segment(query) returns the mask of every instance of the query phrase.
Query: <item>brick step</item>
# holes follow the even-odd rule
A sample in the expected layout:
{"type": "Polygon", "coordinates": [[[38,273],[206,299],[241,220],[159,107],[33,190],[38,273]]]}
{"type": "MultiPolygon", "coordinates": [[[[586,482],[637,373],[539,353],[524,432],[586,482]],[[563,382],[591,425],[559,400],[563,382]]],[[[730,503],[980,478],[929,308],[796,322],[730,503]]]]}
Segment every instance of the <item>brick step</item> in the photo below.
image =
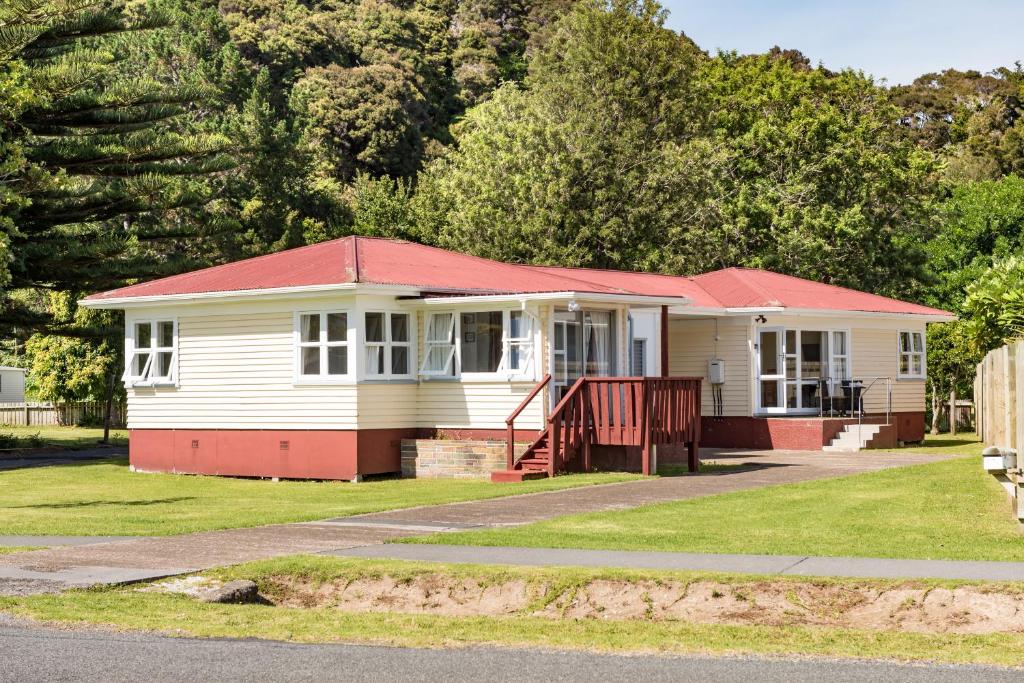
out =
{"type": "Polygon", "coordinates": [[[542,479],[548,476],[546,471],[534,470],[498,470],[490,472],[491,482],[496,483],[517,483],[527,480],[542,479]]]}

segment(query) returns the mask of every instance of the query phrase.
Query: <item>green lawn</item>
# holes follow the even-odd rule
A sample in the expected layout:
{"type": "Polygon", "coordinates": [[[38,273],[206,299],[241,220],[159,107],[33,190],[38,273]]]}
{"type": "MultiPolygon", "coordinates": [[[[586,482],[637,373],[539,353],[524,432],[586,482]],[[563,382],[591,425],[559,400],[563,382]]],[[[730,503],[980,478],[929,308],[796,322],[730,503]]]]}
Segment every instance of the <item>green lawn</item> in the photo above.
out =
{"type": "Polygon", "coordinates": [[[493,484],[485,480],[382,480],[359,483],[250,480],[219,477],[131,473],[124,458],[74,464],[22,469],[0,472],[0,517],[5,535],[171,535],[196,531],[312,520],[399,508],[489,498],[629,480],[640,475],[609,473],[566,476],[513,484],[493,484]]]}
{"type": "MultiPolygon", "coordinates": [[[[103,428],[47,426],[0,426],[0,440],[5,435],[13,437],[18,441],[15,447],[60,447],[72,449],[83,449],[97,446],[103,435],[103,428]]],[[[126,430],[110,430],[110,444],[123,446],[128,444],[128,434],[126,430]]]]}
{"type": "MultiPolygon", "coordinates": [[[[920,633],[811,626],[771,625],[727,625],[691,623],[685,621],[548,618],[519,613],[498,617],[379,612],[359,613],[331,607],[310,608],[207,604],[179,595],[137,591],[133,586],[68,592],[58,595],[0,598],[0,610],[42,621],[74,626],[98,626],[117,629],[153,631],[178,636],[257,638],[298,642],[357,642],[414,647],[459,647],[485,645],[627,653],[686,653],[803,655],[1019,665],[1024,633],[1001,633],[977,635],[920,633]]],[[[675,572],[648,572],[569,568],[544,569],[385,562],[301,556],[241,565],[207,573],[216,577],[254,579],[265,590],[264,578],[286,575],[304,579],[315,591],[317,583],[340,579],[343,584],[366,577],[390,576],[397,582],[422,573],[448,573],[485,586],[508,580],[549,582],[558,593],[590,580],[663,581],[717,580],[735,584],[737,590],[766,578],[675,572]]],[[[773,577],[772,581],[825,585],[839,581],[773,577]]],[[[890,587],[897,582],[859,582],[863,585],[890,587]]],[[[899,585],[929,586],[940,582],[913,582],[899,585]]]]}
{"type": "Polygon", "coordinates": [[[1006,495],[995,479],[981,470],[980,458],[969,457],[832,479],[762,488],[626,510],[567,516],[524,526],[419,537],[410,542],[453,543],[479,545],[732,553],[1024,561],[1024,535],[1012,515],[1006,495]]]}
{"type": "Polygon", "coordinates": [[[904,452],[940,455],[944,454],[953,455],[967,455],[980,456],[984,446],[978,439],[977,435],[973,433],[960,433],[954,436],[948,434],[926,435],[924,446],[908,446],[900,449],[896,452],[904,452]]]}

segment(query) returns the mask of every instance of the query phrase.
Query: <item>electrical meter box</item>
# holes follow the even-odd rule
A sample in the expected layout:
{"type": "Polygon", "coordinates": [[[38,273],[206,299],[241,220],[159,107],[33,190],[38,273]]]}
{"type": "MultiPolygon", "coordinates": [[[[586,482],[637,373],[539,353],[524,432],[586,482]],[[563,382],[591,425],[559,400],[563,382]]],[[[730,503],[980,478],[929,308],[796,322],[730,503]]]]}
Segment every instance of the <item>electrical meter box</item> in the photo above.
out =
{"type": "Polygon", "coordinates": [[[713,385],[720,385],[725,383],[725,361],[721,359],[713,359],[708,362],[708,374],[709,382],[713,385]]]}

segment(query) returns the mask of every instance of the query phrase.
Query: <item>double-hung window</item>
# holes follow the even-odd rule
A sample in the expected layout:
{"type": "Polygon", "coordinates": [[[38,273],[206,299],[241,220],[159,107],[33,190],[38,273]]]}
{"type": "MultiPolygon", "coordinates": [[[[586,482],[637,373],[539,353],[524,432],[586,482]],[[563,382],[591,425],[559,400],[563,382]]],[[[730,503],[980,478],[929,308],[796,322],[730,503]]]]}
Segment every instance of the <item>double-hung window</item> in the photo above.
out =
{"type": "Polygon", "coordinates": [[[899,331],[899,356],[898,377],[903,378],[925,378],[925,350],[924,333],[920,331],[899,331]]]}
{"type": "Polygon", "coordinates": [[[341,380],[349,374],[348,333],[348,313],[340,311],[332,312],[305,312],[297,314],[297,374],[301,380],[341,380]]]}
{"type": "Polygon", "coordinates": [[[489,310],[430,313],[426,320],[424,358],[419,372],[427,376],[507,377],[528,375],[532,370],[534,362],[534,339],[536,327],[535,318],[525,310],[489,310]]]}
{"type": "Polygon", "coordinates": [[[367,377],[376,379],[403,378],[411,376],[411,330],[410,315],[406,313],[366,312],[364,318],[364,347],[367,377]]]}
{"type": "Polygon", "coordinates": [[[132,324],[130,337],[126,351],[126,367],[123,378],[127,386],[173,385],[177,382],[177,325],[175,319],[136,321],[132,324]]]}

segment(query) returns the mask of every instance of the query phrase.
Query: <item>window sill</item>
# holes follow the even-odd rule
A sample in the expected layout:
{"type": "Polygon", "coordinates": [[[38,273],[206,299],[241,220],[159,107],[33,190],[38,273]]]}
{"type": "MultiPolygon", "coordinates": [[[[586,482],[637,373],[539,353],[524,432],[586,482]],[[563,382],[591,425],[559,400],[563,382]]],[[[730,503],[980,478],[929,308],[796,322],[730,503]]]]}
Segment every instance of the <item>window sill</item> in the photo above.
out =
{"type": "Polygon", "coordinates": [[[926,380],[926,375],[898,375],[895,381],[902,382],[907,381],[918,382],[922,382],[926,380]]]}
{"type": "Polygon", "coordinates": [[[365,378],[358,383],[363,384],[378,385],[399,384],[418,384],[418,379],[411,377],[405,377],[383,378],[374,377],[372,378],[365,378]]]}

